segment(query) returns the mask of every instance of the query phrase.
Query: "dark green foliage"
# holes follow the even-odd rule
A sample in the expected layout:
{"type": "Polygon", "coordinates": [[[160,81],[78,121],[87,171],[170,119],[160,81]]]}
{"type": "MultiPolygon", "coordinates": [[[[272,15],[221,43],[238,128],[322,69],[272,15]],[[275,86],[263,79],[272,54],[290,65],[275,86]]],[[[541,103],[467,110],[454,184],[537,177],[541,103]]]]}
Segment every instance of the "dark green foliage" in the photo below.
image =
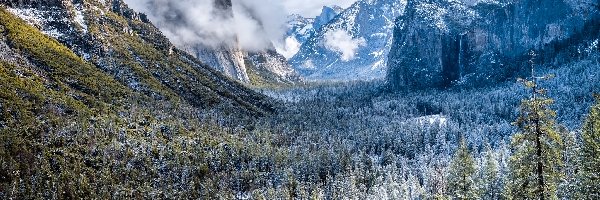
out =
{"type": "MultiPolygon", "coordinates": [[[[579,179],[579,188],[580,196],[577,198],[584,199],[600,199],[600,103],[593,106],[583,128],[582,138],[583,144],[581,151],[579,179]]],[[[600,102],[600,96],[597,96],[598,102],[600,102]]]]}
{"type": "MultiPolygon", "coordinates": [[[[278,139],[270,139],[269,133],[255,134],[256,141],[248,142],[230,133],[247,133],[244,129],[226,129],[210,121],[199,121],[196,114],[198,110],[184,102],[177,101],[177,94],[171,92],[171,98],[160,100],[150,98],[126,87],[102,71],[77,56],[69,49],[0,8],[1,43],[10,44],[3,50],[15,53],[15,57],[25,59],[18,61],[0,61],[0,164],[0,198],[33,199],[67,199],[93,197],[104,199],[117,198],[140,198],[193,197],[207,199],[235,196],[236,190],[248,190],[268,183],[257,181],[278,171],[276,166],[253,168],[245,172],[236,172],[232,160],[238,165],[254,166],[258,163],[285,163],[287,155],[272,145],[278,139]],[[244,176],[244,184],[234,185],[232,180],[244,176]]],[[[223,88],[222,93],[243,103],[242,97],[236,97],[223,88]]],[[[221,76],[205,80],[214,85],[221,76]]],[[[254,105],[247,103],[248,108],[257,109],[254,105]]],[[[140,68],[139,74],[148,72],[140,68]]]]}
{"type": "Polygon", "coordinates": [[[512,142],[513,148],[513,154],[510,161],[511,175],[508,192],[510,197],[516,199],[557,199],[557,185],[561,178],[560,168],[562,163],[561,160],[561,149],[562,141],[555,121],[556,113],[550,109],[550,105],[555,101],[544,96],[546,91],[539,89],[535,81],[524,81],[526,87],[533,90],[532,98],[521,101],[520,114],[515,124],[519,127],[519,132],[513,136],[512,142]]]}
{"type": "Polygon", "coordinates": [[[465,200],[470,199],[479,199],[474,179],[474,175],[476,171],[475,166],[475,161],[469,150],[463,138],[460,145],[453,158],[451,162],[449,167],[448,188],[448,192],[449,196],[453,199],[465,200]]]}
{"type": "Polygon", "coordinates": [[[0,24],[4,26],[5,32],[9,44],[23,53],[31,57],[33,62],[38,63],[43,66],[42,68],[51,78],[57,85],[53,87],[63,88],[68,87],[80,91],[79,95],[81,100],[89,104],[99,100],[110,103],[116,101],[115,97],[122,97],[127,95],[123,86],[117,83],[111,78],[105,75],[94,66],[87,63],[77,56],[69,49],[65,47],[56,41],[42,34],[37,30],[27,25],[20,19],[13,16],[5,10],[1,8],[0,13],[0,24]]]}

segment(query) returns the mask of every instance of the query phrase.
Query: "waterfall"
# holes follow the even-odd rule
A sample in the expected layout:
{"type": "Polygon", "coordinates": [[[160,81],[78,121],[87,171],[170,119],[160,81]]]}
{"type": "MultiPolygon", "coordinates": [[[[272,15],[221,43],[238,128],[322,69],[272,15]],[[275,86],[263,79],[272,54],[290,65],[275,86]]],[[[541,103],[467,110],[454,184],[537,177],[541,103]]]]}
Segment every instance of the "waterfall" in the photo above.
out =
{"type": "Polygon", "coordinates": [[[463,75],[463,68],[462,64],[463,56],[463,38],[464,34],[460,34],[459,43],[459,47],[458,64],[458,68],[459,76],[458,78],[459,80],[462,79],[463,75]]]}

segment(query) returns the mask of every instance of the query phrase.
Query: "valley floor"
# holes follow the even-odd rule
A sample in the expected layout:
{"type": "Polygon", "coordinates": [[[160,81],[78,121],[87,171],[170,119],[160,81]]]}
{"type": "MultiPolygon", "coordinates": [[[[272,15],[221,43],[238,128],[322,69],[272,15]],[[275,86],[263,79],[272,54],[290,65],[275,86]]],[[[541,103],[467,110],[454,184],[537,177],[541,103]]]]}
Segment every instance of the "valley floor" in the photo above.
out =
{"type": "MultiPolygon", "coordinates": [[[[512,124],[518,119],[520,100],[528,98],[530,91],[515,81],[491,87],[480,88],[389,92],[382,82],[360,83],[299,88],[262,92],[281,101],[284,108],[278,115],[265,121],[261,126],[281,139],[278,144],[286,147],[291,155],[287,172],[294,184],[299,184],[293,193],[303,199],[316,194],[336,199],[351,196],[360,199],[415,199],[439,197],[453,192],[448,190],[448,178],[452,156],[464,136],[468,148],[474,156],[477,169],[475,177],[483,178],[488,162],[497,163],[496,191],[482,191],[481,195],[500,194],[503,190],[503,181],[507,180],[511,153],[511,138],[519,130],[512,124]]],[[[541,87],[549,89],[549,96],[555,100],[553,107],[557,112],[559,126],[566,130],[563,140],[579,147],[579,132],[594,100],[592,93],[600,91],[600,67],[596,56],[559,68],[539,71],[546,74],[555,74],[556,78],[540,83],[541,87]]],[[[560,183],[565,187],[575,183],[560,183]]]]}

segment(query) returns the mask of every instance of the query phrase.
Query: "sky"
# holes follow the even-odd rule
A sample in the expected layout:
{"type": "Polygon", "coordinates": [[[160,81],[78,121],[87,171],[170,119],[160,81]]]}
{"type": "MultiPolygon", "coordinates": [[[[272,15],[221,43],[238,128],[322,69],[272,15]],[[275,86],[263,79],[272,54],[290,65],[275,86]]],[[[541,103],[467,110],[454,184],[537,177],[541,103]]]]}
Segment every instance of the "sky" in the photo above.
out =
{"type": "Polygon", "coordinates": [[[337,5],[343,8],[349,7],[353,3],[357,0],[281,0],[283,3],[286,10],[289,14],[299,14],[305,17],[311,17],[318,16],[323,6],[337,5]]]}

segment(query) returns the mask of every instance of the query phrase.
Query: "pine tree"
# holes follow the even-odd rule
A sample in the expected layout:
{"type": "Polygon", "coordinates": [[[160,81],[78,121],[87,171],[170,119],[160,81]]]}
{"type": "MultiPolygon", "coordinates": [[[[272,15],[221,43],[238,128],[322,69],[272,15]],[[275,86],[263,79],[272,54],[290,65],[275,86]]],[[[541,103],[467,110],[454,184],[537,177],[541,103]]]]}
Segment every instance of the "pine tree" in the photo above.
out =
{"type": "Polygon", "coordinates": [[[549,108],[553,100],[545,96],[546,91],[538,87],[536,80],[541,78],[546,79],[549,77],[535,77],[532,69],[532,81],[521,80],[527,88],[532,90],[531,98],[522,101],[520,108],[520,115],[514,125],[519,127],[519,132],[512,138],[513,154],[510,159],[511,177],[509,185],[512,198],[517,199],[557,199],[556,191],[560,176],[560,169],[561,161],[560,150],[561,138],[558,132],[555,122],[556,112],[549,108]]]}
{"type": "Polygon", "coordinates": [[[562,173],[564,175],[558,189],[558,195],[560,199],[580,199],[575,196],[577,193],[577,172],[579,163],[580,147],[579,143],[577,141],[577,136],[575,132],[563,131],[559,131],[562,133],[561,137],[563,141],[562,156],[563,160],[562,173]]]}
{"type": "Polygon", "coordinates": [[[488,144],[487,144],[485,148],[486,150],[483,156],[483,160],[479,172],[479,178],[478,182],[479,194],[482,199],[496,199],[500,198],[501,189],[499,185],[499,164],[496,155],[488,144]]]}
{"type": "Polygon", "coordinates": [[[470,153],[465,142],[462,138],[460,145],[451,162],[449,171],[448,186],[448,194],[454,199],[478,199],[478,197],[475,185],[473,178],[475,171],[475,162],[473,157],[470,153]]]}
{"type": "Polygon", "coordinates": [[[600,96],[596,96],[598,103],[592,108],[583,128],[582,135],[583,145],[581,149],[581,157],[579,177],[580,183],[579,191],[581,196],[578,199],[600,199],[600,96]]]}

